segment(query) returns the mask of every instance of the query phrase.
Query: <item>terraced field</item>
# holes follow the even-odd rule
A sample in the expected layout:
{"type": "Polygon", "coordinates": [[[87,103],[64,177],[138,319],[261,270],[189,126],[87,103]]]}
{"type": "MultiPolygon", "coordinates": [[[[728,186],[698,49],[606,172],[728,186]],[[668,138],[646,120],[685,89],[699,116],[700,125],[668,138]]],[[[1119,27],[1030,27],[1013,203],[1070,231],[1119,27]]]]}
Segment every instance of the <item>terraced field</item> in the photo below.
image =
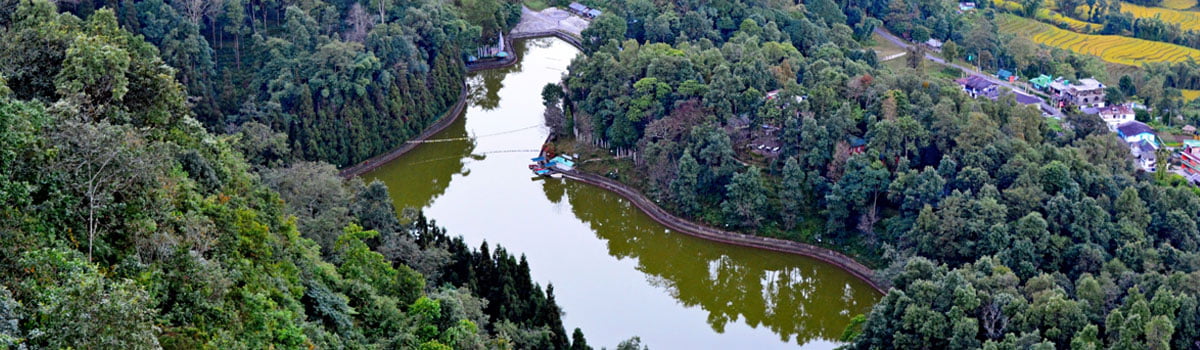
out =
{"type": "Polygon", "coordinates": [[[1197,6],[1197,0],[1164,0],[1161,5],[1163,7],[1178,10],[1183,10],[1192,8],[1197,6]]]}
{"type": "Polygon", "coordinates": [[[1095,30],[1097,31],[1103,27],[1102,25],[1079,20],[1069,17],[1063,15],[1058,12],[1051,11],[1050,9],[1042,9],[1038,11],[1037,18],[1041,20],[1056,23],[1065,24],[1073,31],[1083,33],[1089,33],[1095,30]]]}
{"type": "MultiPolygon", "coordinates": [[[[1133,4],[1126,2],[1122,2],[1120,11],[1132,13],[1137,18],[1152,18],[1156,16],[1161,16],[1161,19],[1165,22],[1177,24],[1184,30],[1200,30],[1200,12],[1190,11],[1184,11],[1167,8],[1153,7],[1146,7],[1133,4]]],[[[1192,5],[1195,6],[1195,0],[1192,0],[1192,5]]]]}
{"type": "Polygon", "coordinates": [[[1194,59],[1200,62],[1200,50],[1193,49],[1177,45],[1112,35],[1098,35],[1082,34],[1057,28],[1051,25],[1037,21],[1006,14],[997,20],[1002,30],[1020,35],[1038,43],[1099,57],[1109,62],[1140,67],[1144,62],[1179,62],[1194,59]]]}
{"type": "MultiPolygon", "coordinates": [[[[1053,24],[1065,25],[1073,31],[1084,33],[1089,33],[1101,29],[1103,25],[1088,22],[1065,16],[1057,11],[1054,0],[1048,0],[1046,4],[1054,8],[1042,8],[1037,11],[1037,19],[1053,24]]],[[[1014,0],[993,0],[993,4],[997,7],[1012,12],[1020,11],[1024,6],[1014,0]]]]}

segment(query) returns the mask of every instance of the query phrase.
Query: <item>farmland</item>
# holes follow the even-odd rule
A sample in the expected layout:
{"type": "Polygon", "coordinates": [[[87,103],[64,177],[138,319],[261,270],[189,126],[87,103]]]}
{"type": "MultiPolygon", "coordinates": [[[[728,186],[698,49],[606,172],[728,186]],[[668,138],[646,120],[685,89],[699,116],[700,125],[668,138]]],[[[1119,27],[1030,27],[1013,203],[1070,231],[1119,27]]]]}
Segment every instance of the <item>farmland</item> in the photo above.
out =
{"type": "MultiPolygon", "coordinates": [[[[1167,8],[1151,7],[1141,6],[1126,2],[1122,2],[1120,11],[1132,13],[1137,18],[1153,18],[1159,15],[1162,21],[1169,23],[1178,24],[1184,30],[1200,30],[1200,12],[1175,10],[1167,8]]],[[[1192,1],[1193,6],[1196,3],[1192,1]]]]}
{"type": "Polygon", "coordinates": [[[1197,0],[1164,0],[1161,5],[1163,7],[1178,10],[1183,10],[1192,8],[1197,6],[1197,0]]]}
{"type": "Polygon", "coordinates": [[[1103,25],[1091,23],[1062,15],[1058,12],[1051,11],[1050,9],[1039,9],[1037,17],[1038,19],[1058,24],[1065,24],[1073,31],[1084,33],[1091,32],[1094,30],[1099,30],[1103,25]]]}
{"type": "MultiPolygon", "coordinates": [[[[1100,29],[1102,25],[1091,23],[1066,16],[1060,13],[1047,8],[1040,8],[1037,13],[1037,19],[1050,23],[1055,24],[1065,25],[1073,31],[1085,33],[1100,29]]],[[[992,3],[997,7],[1012,12],[1020,11],[1023,7],[1020,3],[1012,0],[993,0],[992,3]]]]}
{"type": "Polygon", "coordinates": [[[1103,60],[1114,63],[1135,66],[1139,66],[1147,62],[1181,62],[1190,59],[1200,60],[1200,50],[1193,49],[1177,45],[1112,35],[1098,35],[1082,34],[1057,28],[1051,25],[1012,15],[1006,15],[996,19],[1002,30],[1028,38],[1034,42],[1099,57],[1103,60]]]}
{"type": "Polygon", "coordinates": [[[1183,89],[1181,90],[1184,101],[1191,101],[1200,98],[1200,90],[1191,90],[1183,89]]]}

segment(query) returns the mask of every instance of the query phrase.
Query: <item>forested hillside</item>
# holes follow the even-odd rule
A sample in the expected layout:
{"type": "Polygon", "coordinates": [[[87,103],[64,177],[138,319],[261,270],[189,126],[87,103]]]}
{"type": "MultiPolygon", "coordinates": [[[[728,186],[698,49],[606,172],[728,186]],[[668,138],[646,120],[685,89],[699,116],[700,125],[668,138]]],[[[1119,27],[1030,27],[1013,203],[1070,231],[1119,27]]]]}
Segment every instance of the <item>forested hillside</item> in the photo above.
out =
{"type": "MultiPolygon", "coordinates": [[[[907,69],[885,68],[875,62],[874,53],[860,48],[878,21],[865,15],[884,17],[888,26],[906,35],[960,39],[966,51],[990,64],[1020,62],[1017,67],[1043,65],[1088,74],[1105,68],[1081,57],[1047,58],[1004,46],[988,16],[954,14],[950,2],[842,2],[815,0],[796,5],[766,1],[678,2],[665,6],[632,0],[609,3],[615,11],[598,19],[584,35],[589,56],[577,58],[563,87],[549,86],[544,95],[552,110],[564,102],[570,121],[550,121],[566,137],[574,126],[586,143],[639,153],[636,161],[616,161],[592,168],[638,187],[676,213],[711,225],[819,244],[854,254],[880,268],[880,278],[892,280],[894,288],[863,322],[847,329],[854,348],[1053,348],[1091,349],[1193,348],[1200,344],[1200,232],[1197,228],[1200,200],[1195,188],[1162,175],[1134,172],[1127,147],[1094,116],[1070,115],[1067,128],[1057,132],[1036,109],[1019,107],[1008,96],[997,101],[970,99],[958,86],[930,72],[940,69],[911,51],[907,69]]],[[[1155,99],[1164,109],[1179,105],[1155,99]]]]}
{"type": "MultiPolygon", "coordinates": [[[[234,134],[211,134],[188,112],[188,90],[152,43],[120,27],[118,10],[89,11],[86,19],[60,12],[53,3],[39,0],[18,3],[0,15],[4,75],[0,77],[0,349],[81,348],[165,348],[328,349],[345,348],[472,349],[495,348],[546,349],[587,348],[580,329],[568,340],[552,288],[532,281],[527,261],[498,247],[472,249],[414,211],[398,218],[383,184],[341,180],[332,164],[296,160],[287,136],[251,122],[234,134]]],[[[287,12],[297,21],[304,16],[293,7],[287,12]]],[[[137,6],[161,6],[147,1],[137,6]]]]}
{"type": "MultiPolygon", "coordinates": [[[[84,19],[102,7],[113,11],[121,27],[157,46],[164,62],[177,70],[176,76],[186,89],[188,106],[209,131],[223,133],[249,122],[258,122],[289,135],[291,150],[303,159],[327,161],[341,167],[387,152],[422,130],[455,103],[463,87],[465,55],[482,43],[493,44],[498,33],[515,24],[520,14],[520,3],[506,0],[418,1],[345,1],[150,0],[62,1],[59,9],[84,19]]],[[[55,91],[50,72],[62,63],[63,40],[55,40],[52,45],[40,46],[27,34],[0,50],[7,64],[3,69],[17,98],[63,97],[55,91]]],[[[8,18],[23,0],[0,1],[0,17],[8,18]]]]}

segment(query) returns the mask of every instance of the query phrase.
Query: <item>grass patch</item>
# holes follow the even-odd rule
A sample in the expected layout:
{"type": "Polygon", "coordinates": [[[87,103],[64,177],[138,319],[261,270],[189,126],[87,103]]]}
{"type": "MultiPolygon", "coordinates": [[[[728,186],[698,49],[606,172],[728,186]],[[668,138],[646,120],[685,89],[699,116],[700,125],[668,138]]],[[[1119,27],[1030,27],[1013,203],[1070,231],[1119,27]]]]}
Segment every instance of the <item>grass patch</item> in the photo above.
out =
{"type": "Polygon", "coordinates": [[[907,52],[906,49],[888,40],[877,33],[873,33],[871,37],[871,43],[864,43],[866,46],[871,48],[877,52],[877,56],[881,59],[895,54],[907,52]]]}
{"type": "Polygon", "coordinates": [[[944,67],[940,70],[936,72],[939,77],[951,80],[962,78],[964,76],[964,72],[960,69],[954,67],[948,66],[942,66],[944,67]]]}
{"type": "Polygon", "coordinates": [[[547,0],[525,0],[524,5],[532,10],[536,11],[540,11],[550,7],[550,6],[547,0]]]}
{"type": "Polygon", "coordinates": [[[1045,120],[1049,128],[1054,131],[1058,132],[1062,132],[1064,131],[1061,120],[1054,118],[1045,118],[1045,120]]]}

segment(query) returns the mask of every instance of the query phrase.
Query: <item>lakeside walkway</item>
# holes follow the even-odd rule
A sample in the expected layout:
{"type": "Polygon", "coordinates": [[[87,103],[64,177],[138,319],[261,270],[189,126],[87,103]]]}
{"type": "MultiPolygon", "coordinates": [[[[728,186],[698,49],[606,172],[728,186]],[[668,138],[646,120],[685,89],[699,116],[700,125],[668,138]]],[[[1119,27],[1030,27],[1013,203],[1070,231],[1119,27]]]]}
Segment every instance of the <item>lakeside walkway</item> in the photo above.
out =
{"type": "MultiPolygon", "coordinates": [[[[638,191],[618,182],[598,175],[574,171],[569,173],[564,173],[564,177],[604,189],[615,193],[629,201],[654,220],[679,233],[711,241],[804,256],[822,261],[838,267],[863,281],[881,294],[886,294],[889,287],[886,281],[876,281],[874,271],[850,257],[832,250],[798,242],[726,231],[699,224],[675,216],[657,205],[638,191]]],[[[523,6],[522,20],[512,31],[506,40],[552,36],[559,38],[577,47],[582,47],[579,35],[586,26],[586,21],[579,17],[567,14],[571,18],[584,22],[583,28],[573,25],[573,20],[560,18],[560,13],[567,13],[554,7],[537,13],[523,6]]],[[[339,174],[346,178],[357,177],[393,160],[414,149],[424,141],[445,129],[462,115],[467,102],[467,88],[465,84],[456,104],[421,134],[391,151],[342,170],[339,174]]],[[[511,51],[509,60],[490,62],[486,64],[467,66],[470,72],[507,67],[521,58],[511,51]]],[[[505,46],[512,47],[511,42],[505,46]]]]}
{"type": "Polygon", "coordinates": [[[703,239],[722,243],[775,251],[804,256],[819,260],[838,267],[863,281],[881,294],[886,294],[889,287],[884,281],[876,281],[874,270],[841,253],[828,249],[798,242],[726,231],[703,225],[675,216],[656,204],[640,192],[616,181],[594,174],[573,171],[562,173],[565,178],[589,184],[615,193],[628,200],[643,212],[659,223],[677,232],[703,239]]]}

